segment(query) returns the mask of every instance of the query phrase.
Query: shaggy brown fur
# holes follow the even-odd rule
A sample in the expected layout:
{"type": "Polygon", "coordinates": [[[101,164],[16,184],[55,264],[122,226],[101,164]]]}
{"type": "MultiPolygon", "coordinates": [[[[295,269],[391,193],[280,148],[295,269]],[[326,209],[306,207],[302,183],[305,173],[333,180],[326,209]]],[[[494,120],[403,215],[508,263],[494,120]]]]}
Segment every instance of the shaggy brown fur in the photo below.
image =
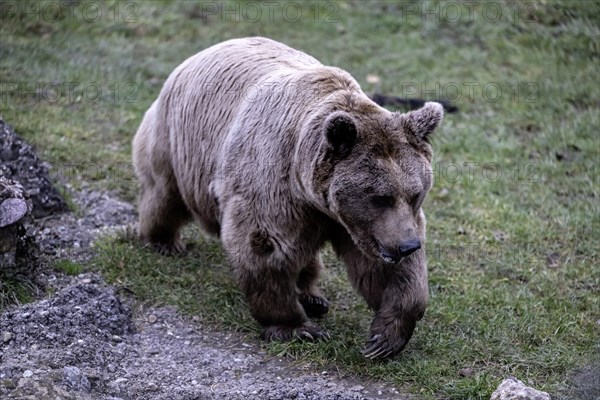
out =
{"type": "Polygon", "coordinates": [[[427,103],[419,110],[404,114],[388,112],[369,99],[350,75],[341,69],[325,66],[304,53],[263,37],[230,40],[202,51],[181,64],[168,78],[159,96],[145,116],[133,143],[133,157],[142,186],[139,208],[141,238],[165,253],[185,250],[179,236],[180,227],[193,218],[207,231],[220,237],[253,316],[263,326],[265,339],[288,340],[295,336],[318,340],[329,335],[307,318],[326,314],[329,305],[315,285],[322,266],[319,251],[328,240],[347,267],[350,280],[375,312],[368,349],[364,352],[367,357],[388,357],[403,349],[425,309],[428,297],[427,273],[424,249],[426,220],[420,207],[432,183],[430,147],[428,137],[442,119],[443,109],[438,103],[427,103]]]}

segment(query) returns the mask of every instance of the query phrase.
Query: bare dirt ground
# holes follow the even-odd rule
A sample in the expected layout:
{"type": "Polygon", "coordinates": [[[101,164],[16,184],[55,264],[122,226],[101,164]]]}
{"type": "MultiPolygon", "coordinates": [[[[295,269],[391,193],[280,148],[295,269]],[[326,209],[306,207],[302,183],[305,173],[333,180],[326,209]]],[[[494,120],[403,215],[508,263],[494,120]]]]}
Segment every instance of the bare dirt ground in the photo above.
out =
{"type": "MultiPolygon", "coordinates": [[[[331,371],[316,370],[306,366],[293,365],[290,361],[270,357],[260,348],[258,340],[231,333],[215,332],[192,319],[183,316],[174,308],[142,309],[130,294],[106,284],[100,275],[88,273],[73,277],[43,268],[38,271],[38,280],[56,294],[30,304],[8,309],[0,317],[0,398],[5,399],[228,399],[408,399],[391,386],[357,381],[331,371]]],[[[67,258],[80,261],[93,255],[93,241],[97,236],[134,223],[135,211],[132,205],[118,200],[110,194],[84,189],[73,194],[73,200],[80,209],[81,219],[70,213],[47,217],[37,228],[36,236],[44,258],[67,258]]]]}

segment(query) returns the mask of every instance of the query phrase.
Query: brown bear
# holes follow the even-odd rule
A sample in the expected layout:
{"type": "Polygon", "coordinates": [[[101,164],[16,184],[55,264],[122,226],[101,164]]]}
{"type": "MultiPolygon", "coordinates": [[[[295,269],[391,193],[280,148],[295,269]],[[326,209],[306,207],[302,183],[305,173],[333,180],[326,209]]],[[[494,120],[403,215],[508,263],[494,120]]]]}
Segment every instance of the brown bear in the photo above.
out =
{"type": "Polygon", "coordinates": [[[375,312],[365,354],[369,358],[389,357],[401,351],[412,335],[417,320],[423,316],[429,296],[425,255],[425,218],[421,205],[432,183],[430,135],[443,118],[442,105],[428,102],[421,109],[404,114],[387,111],[369,99],[348,72],[323,65],[311,56],[269,39],[257,37],[224,41],[189,58],[171,73],[158,97],[146,113],[133,142],[133,158],[141,184],[139,231],[142,240],[167,254],[185,250],[180,238],[180,228],[193,218],[209,233],[219,236],[254,318],[264,327],[264,340],[287,340],[296,337],[312,340],[329,337],[326,332],[308,318],[327,314],[329,305],[315,284],[322,266],[320,250],[328,241],[346,266],[351,282],[375,312]]]}

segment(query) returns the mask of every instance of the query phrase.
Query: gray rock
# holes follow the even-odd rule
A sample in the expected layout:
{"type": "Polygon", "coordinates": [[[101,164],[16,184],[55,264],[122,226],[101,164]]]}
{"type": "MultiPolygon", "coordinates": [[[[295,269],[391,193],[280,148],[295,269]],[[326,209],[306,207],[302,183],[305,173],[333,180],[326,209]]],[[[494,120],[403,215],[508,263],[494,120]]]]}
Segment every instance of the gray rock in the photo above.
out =
{"type": "Polygon", "coordinates": [[[8,332],[3,332],[2,337],[2,342],[4,343],[8,343],[12,338],[12,333],[8,332]]]}
{"type": "Polygon", "coordinates": [[[27,254],[26,243],[27,229],[23,226],[28,219],[27,216],[31,211],[31,204],[28,195],[23,186],[13,180],[9,179],[2,175],[2,171],[0,168],[0,267],[10,266],[11,267],[15,266],[17,262],[17,253],[27,254]]]}
{"type": "Polygon", "coordinates": [[[91,385],[88,379],[82,372],[78,367],[70,366],[65,366],[63,369],[63,381],[66,386],[76,391],[87,392],[91,391],[91,385]]]}
{"type": "Polygon", "coordinates": [[[497,389],[493,392],[490,400],[550,400],[551,398],[548,393],[526,386],[524,383],[513,377],[509,377],[502,382],[497,389]]]}
{"type": "Polygon", "coordinates": [[[0,203],[0,228],[3,228],[9,225],[16,223],[22,219],[27,212],[27,202],[23,199],[9,198],[0,203]]]}
{"type": "Polygon", "coordinates": [[[37,157],[31,146],[15,133],[13,129],[0,118],[0,176],[20,182],[30,195],[33,206],[33,217],[38,218],[67,211],[68,209],[66,202],[52,184],[49,177],[48,167],[37,157]]]}

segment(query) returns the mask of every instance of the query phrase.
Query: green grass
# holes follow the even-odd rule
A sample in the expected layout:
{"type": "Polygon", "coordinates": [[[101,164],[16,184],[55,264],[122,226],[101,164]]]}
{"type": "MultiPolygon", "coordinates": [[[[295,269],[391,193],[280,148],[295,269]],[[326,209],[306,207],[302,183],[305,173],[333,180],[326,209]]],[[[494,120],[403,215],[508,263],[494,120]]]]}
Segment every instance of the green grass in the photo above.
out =
{"type": "Polygon", "coordinates": [[[62,272],[67,275],[76,276],[80,274],[84,271],[84,267],[80,264],[71,261],[66,259],[60,260],[55,264],[55,269],[62,272]]]}
{"type": "Polygon", "coordinates": [[[24,274],[15,274],[14,271],[0,270],[0,310],[3,310],[9,306],[18,303],[27,303],[33,301],[36,295],[40,295],[37,284],[29,277],[24,274]]]}
{"type": "MultiPolygon", "coordinates": [[[[322,324],[332,333],[333,341],[315,344],[297,343],[268,345],[270,352],[306,362],[396,384],[425,398],[487,398],[504,377],[512,375],[559,398],[575,398],[579,393],[571,378],[575,369],[600,363],[598,340],[600,313],[599,199],[600,121],[600,3],[589,1],[538,1],[528,2],[479,2],[463,5],[458,22],[447,2],[407,3],[368,1],[319,2],[303,3],[299,19],[292,12],[300,2],[291,3],[287,19],[282,17],[284,2],[273,8],[272,19],[266,6],[260,19],[251,13],[254,2],[227,2],[228,10],[241,10],[239,23],[233,13],[206,13],[205,3],[168,1],[120,2],[117,21],[110,2],[97,2],[104,14],[92,23],[71,18],[1,15],[0,40],[0,114],[51,163],[57,182],[77,187],[84,181],[100,189],[116,189],[124,199],[133,200],[138,189],[129,167],[132,137],[145,111],[157,95],[165,78],[182,60],[208,46],[228,38],[253,35],[266,35],[308,52],[325,63],[342,67],[353,74],[367,92],[378,91],[389,94],[450,98],[461,108],[458,114],[447,115],[434,141],[435,184],[426,202],[431,303],[407,349],[391,362],[369,362],[359,354],[371,317],[363,301],[350,288],[342,266],[328,253],[323,289],[334,305],[322,324]],[[64,94],[55,99],[42,92],[55,84],[77,83],[72,97],[64,94]],[[103,94],[91,99],[82,88],[100,87],[103,94]],[[472,368],[473,376],[460,377],[459,369],[472,368]],[[380,76],[380,83],[367,83],[368,74],[380,76]],[[424,8],[435,11],[426,18],[418,12],[424,8]],[[491,13],[500,7],[502,15],[495,19],[491,13]]],[[[234,284],[219,244],[202,238],[193,228],[185,236],[192,249],[186,257],[162,258],[123,238],[104,238],[94,263],[113,282],[129,286],[143,302],[176,305],[220,329],[259,332],[234,284]]],[[[74,16],[81,16],[86,2],[74,7],[74,16]]],[[[40,10],[52,2],[35,3],[40,10]]]]}

